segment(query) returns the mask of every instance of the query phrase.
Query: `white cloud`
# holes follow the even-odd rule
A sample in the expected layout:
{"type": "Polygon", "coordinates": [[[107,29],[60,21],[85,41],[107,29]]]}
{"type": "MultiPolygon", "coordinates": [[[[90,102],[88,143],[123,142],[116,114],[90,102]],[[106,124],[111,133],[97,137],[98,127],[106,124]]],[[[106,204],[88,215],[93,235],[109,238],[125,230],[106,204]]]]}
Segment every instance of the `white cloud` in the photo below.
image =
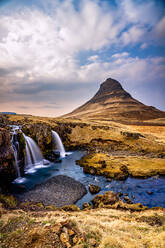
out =
{"type": "Polygon", "coordinates": [[[96,62],[86,65],[82,66],[80,71],[79,72],[79,77],[84,79],[83,80],[87,79],[91,81],[98,82],[102,82],[104,78],[111,77],[115,78],[120,81],[124,83],[124,85],[128,86],[128,88],[133,85],[135,87],[139,85],[142,85],[149,82],[154,82],[155,79],[156,83],[159,77],[159,81],[164,78],[165,65],[161,63],[165,60],[164,59],[163,57],[156,57],[155,59],[149,58],[139,59],[141,58],[124,57],[120,58],[116,57],[112,61],[104,63],[104,62],[96,62]]]}
{"type": "Polygon", "coordinates": [[[143,43],[140,47],[142,49],[148,48],[147,47],[147,43],[143,43]]]}
{"type": "Polygon", "coordinates": [[[118,5],[122,7],[121,8],[123,12],[123,14],[127,20],[129,22],[137,24],[146,24],[152,26],[159,20],[159,11],[161,7],[155,4],[155,2],[151,0],[149,1],[140,1],[138,4],[138,1],[130,0],[122,0],[122,2],[118,5]]]}
{"type": "Polygon", "coordinates": [[[127,52],[123,52],[121,53],[117,53],[112,55],[112,58],[118,58],[125,57],[129,56],[129,53],[127,52]]]}
{"type": "Polygon", "coordinates": [[[137,26],[133,26],[127,31],[122,33],[124,34],[121,35],[121,39],[125,46],[126,45],[127,45],[131,43],[135,43],[134,44],[140,41],[142,38],[145,32],[144,28],[142,28],[137,26]]]}
{"type": "Polygon", "coordinates": [[[70,78],[72,81],[76,76],[77,62],[75,59],[77,53],[83,50],[98,50],[112,43],[118,33],[118,26],[113,23],[113,19],[110,13],[103,10],[105,9],[94,2],[87,0],[89,1],[84,1],[79,12],[75,10],[72,4],[72,1],[64,1],[54,11],[50,16],[40,10],[35,9],[31,10],[26,8],[16,13],[12,13],[9,15],[2,15],[0,19],[0,31],[1,35],[0,50],[0,67],[11,69],[16,68],[12,75],[19,80],[37,80],[42,77],[47,78],[56,78],[64,80],[70,78]]]}
{"type": "Polygon", "coordinates": [[[97,55],[92,55],[94,56],[90,56],[88,59],[88,61],[92,61],[93,62],[98,60],[99,58],[99,56],[97,55]]]}

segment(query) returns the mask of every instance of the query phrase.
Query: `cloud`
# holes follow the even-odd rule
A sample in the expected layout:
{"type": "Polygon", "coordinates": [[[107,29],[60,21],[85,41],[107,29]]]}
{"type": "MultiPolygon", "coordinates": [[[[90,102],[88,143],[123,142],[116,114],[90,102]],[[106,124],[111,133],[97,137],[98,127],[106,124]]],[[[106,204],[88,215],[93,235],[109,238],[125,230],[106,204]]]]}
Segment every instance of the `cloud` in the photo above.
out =
{"type": "Polygon", "coordinates": [[[143,43],[140,47],[142,49],[146,49],[147,47],[147,43],[143,43]]]}
{"type": "Polygon", "coordinates": [[[155,33],[159,39],[161,38],[165,38],[165,17],[163,17],[157,24],[154,30],[155,33]]]}
{"type": "Polygon", "coordinates": [[[140,41],[144,35],[145,31],[144,28],[138,27],[139,26],[134,26],[130,28],[127,32],[123,32],[122,36],[121,34],[121,39],[124,45],[127,45],[131,43],[135,43],[134,44],[140,41]]]}
{"type": "Polygon", "coordinates": [[[127,22],[137,24],[145,25],[154,26],[157,22],[159,19],[162,12],[163,14],[163,6],[159,5],[156,2],[158,1],[149,0],[151,1],[139,1],[127,0],[123,0],[119,5],[127,22]]]}
{"type": "Polygon", "coordinates": [[[118,58],[125,57],[129,56],[129,53],[127,52],[123,52],[121,53],[117,53],[112,55],[112,58],[118,58]]]}
{"type": "Polygon", "coordinates": [[[63,107],[63,111],[67,111],[69,104],[68,102],[65,110],[66,100],[70,101],[70,106],[74,106],[78,105],[91,96],[99,83],[103,81],[106,77],[114,77],[122,82],[131,89],[131,85],[138,85],[150,81],[162,79],[164,67],[162,58],[157,56],[154,61],[151,57],[144,59],[134,56],[126,49],[129,45],[134,46],[138,44],[143,49],[152,44],[154,45],[163,40],[164,34],[164,18],[159,6],[153,0],[141,2],[130,0],[116,1],[117,7],[110,5],[109,2],[96,0],[80,0],[75,7],[74,1],[69,0],[43,1],[37,0],[34,4],[25,6],[22,1],[18,6],[11,3],[3,7],[0,17],[0,103],[12,102],[18,106],[24,106],[23,102],[29,103],[28,108],[34,108],[34,103],[37,109],[42,106],[53,106],[48,104],[52,101],[58,101],[63,107]],[[81,59],[78,54],[85,51],[86,55],[85,63],[81,63],[81,59]]]}
{"type": "Polygon", "coordinates": [[[92,55],[94,56],[90,56],[88,59],[88,61],[93,61],[91,62],[96,61],[100,58],[99,57],[98,55],[92,55]]]}

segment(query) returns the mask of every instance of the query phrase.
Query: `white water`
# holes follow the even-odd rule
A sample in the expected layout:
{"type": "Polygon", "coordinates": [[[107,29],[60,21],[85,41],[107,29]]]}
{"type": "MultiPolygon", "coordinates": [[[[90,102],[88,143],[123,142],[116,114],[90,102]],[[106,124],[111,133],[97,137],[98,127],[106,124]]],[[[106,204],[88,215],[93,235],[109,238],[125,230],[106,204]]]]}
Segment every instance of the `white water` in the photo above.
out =
{"type": "Polygon", "coordinates": [[[26,144],[25,151],[26,149],[25,164],[25,168],[32,172],[35,172],[35,168],[33,167],[39,167],[43,166],[43,157],[40,150],[38,146],[33,139],[28,136],[27,137],[24,133],[23,135],[25,139],[26,144]]]}
{"type": "Polygon", "coordinates": [[[66,154],[65,149],[62,142],[60,137],[57,132],[56,132],[52,130],[52,135],[54,144],[54,148],[58,149],[56,150],[60,152],[60,157],[65,157],[66,154]]]}
{"type": "Polygon", "coordinates": [[[15,166],[17,174],[18,179],[20,176],[21,178],[20,171],[18,161],[18,154],[17,150],[19,147],[19,142],[18,144],[17,140],[18,139],[14,140],[17,134],[16,135],[15,129],[11,130],[13,131],[12,134],[12,141],[11,139],[12,147],[13,151],[15,160],[15,166]]]}
{"type": "Polygon", "coordinates": [[[18,178],[19,177],[21,177],[20,172],[19,166],[18,163],[18,155],[16,147],[15,148],[14,144],[12,144],[13,151],[15,160],[15,166],[18,178]]]}

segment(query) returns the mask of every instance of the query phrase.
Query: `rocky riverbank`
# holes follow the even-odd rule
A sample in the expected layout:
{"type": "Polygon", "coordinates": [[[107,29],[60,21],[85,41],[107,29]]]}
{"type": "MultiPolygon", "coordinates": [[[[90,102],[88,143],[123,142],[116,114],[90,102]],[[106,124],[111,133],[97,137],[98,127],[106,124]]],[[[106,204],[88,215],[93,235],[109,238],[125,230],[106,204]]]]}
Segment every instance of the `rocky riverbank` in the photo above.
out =
{"type": "Polygon", "coordinates": [[[10,132],[8,129],[4,128],[0,128],[0,189],[4,188],[6,189],[9,185],[12,180],[16,177],[16,174],[14,166],[14,156],[13,151],[11,145],[10,136],[10,132]]]}

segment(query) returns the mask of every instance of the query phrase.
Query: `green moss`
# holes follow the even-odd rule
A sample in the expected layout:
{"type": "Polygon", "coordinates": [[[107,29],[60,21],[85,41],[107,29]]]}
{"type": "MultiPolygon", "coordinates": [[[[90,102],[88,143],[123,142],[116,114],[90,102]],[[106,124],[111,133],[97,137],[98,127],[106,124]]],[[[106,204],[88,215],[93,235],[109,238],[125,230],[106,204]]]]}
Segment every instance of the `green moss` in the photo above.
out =
{"type": "Polygon", "coordinates": [[[66,211],[80,211],[80,208],[73,204],[74,205],[66,205],[60,208],[63,210],[66,211]]]}

